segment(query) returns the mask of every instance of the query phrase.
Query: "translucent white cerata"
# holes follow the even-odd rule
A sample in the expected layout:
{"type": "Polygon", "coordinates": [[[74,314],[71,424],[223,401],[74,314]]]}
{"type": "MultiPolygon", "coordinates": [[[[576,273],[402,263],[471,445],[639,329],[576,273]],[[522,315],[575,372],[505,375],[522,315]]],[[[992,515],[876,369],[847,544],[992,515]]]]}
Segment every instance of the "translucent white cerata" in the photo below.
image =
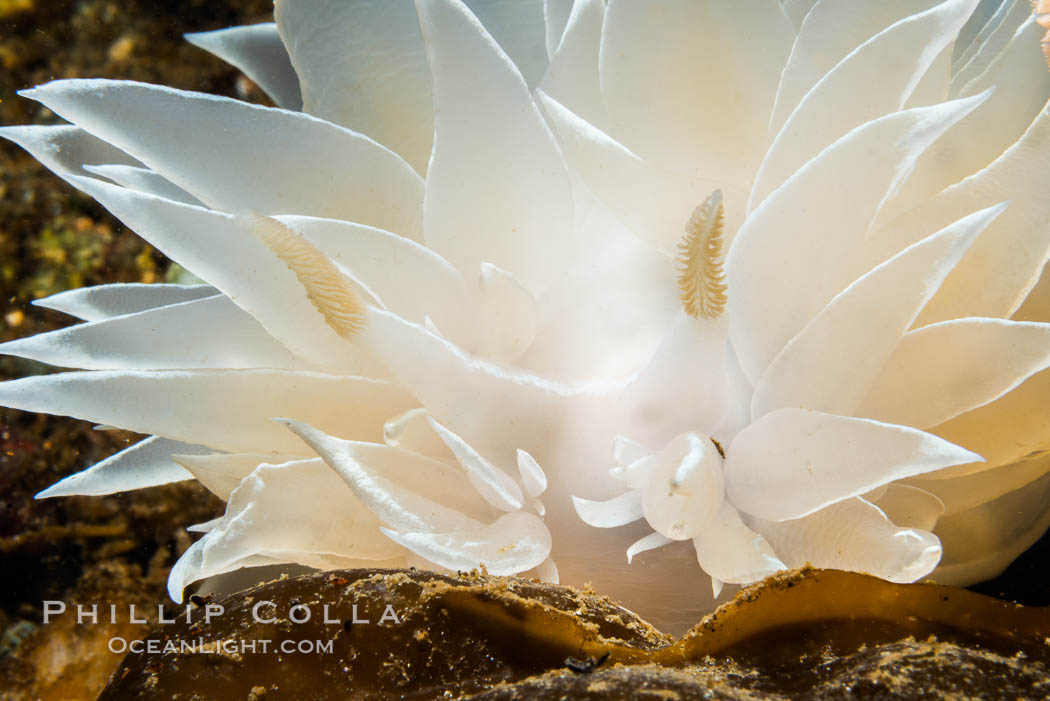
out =
{"type": "Polygon", "coordinates": [[[995,575],[1050,524],[1050,285],[1037,285],[1050,250],[1050,79],[1029,0],[419,0],[277,0],[274,23],[194,35],[189,40],[238,66],[268,92],[280,109],[134,82],[63,79],[24,92],[70,124],[5,127],[2,132],[207,284],[109,285],[60,293],[39,303],[83,319],[80,325],[7,343],[0,351],[78,370],[3,383],[0,404],[149,433],[152,437],[50,488],[40,496],[107,493],[194,478],[227,502],[225,516],[193,528],[202,534],[170,574],[173,598],[193,581],[250,566],[293,562],[315,568],[414,566],[587,582],[671,629],[695,621],[724,583],[746,583],[802,563],[868,572],[890,580],[968,583],[995,575]]]}

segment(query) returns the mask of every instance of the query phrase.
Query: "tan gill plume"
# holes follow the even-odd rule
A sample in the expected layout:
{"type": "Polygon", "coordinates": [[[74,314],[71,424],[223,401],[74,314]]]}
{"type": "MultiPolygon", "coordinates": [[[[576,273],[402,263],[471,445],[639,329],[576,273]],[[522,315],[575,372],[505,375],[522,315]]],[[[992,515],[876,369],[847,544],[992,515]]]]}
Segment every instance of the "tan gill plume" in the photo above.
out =
{"type": "Polygon", "coordinates": [[[338,270],[331,260],[301,235],[273,218],[265,217],[255,217],[252,222],[254,234],[264,243],[292,270],[305,289],[308,299],[323,316],[329,326],[342,337],[349,340],[357,334],[365,323],[365,306],[347,278],[338,270]]]}
{"type": "Polygon", "coordinates": [[[723,242],[724,210],[721,190],[715,190],[705,201],[694,210],[685,228],[685,235],[679,247],[680,253],[678,260],[680,265],[678,282],[681,302],[686,312],[695,318],[714,319],[721,315],[727,303],[727,288],[724,271],[723,242]]]}

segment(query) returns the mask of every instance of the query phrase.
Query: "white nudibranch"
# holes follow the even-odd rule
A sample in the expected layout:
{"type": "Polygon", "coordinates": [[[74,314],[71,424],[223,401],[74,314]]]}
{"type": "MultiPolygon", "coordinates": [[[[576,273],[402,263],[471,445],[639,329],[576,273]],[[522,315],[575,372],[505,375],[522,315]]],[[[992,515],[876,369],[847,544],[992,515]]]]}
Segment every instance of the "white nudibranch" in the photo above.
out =
{"type": "Polygon", "coordinates": [[[194,478],[227,503],[224,516],[192,528],[202,535],[174,565],[168,585],[175,599],[193,582],[254,566],[476,568],[594,586],[667,630],[683,630],[711,607],[724,582],[744,584],[802,563],[871,573],[893,581],[975,582],[999,573],[1050,526],[1050,285],[1043,273],[1050,254],[1050,75],[1039,45],[1043,29],[1025,2],[682,0],[576,0],[555,13],[541,0],[391,0],[384,3],[276,1],[274,23],[194,35],[191,41],[235,63],[268,92],[278,108],[122,80],[58,80],[22,93],[69,123],[0,130],[206,284],[110,285],[65,292],[38,303],[80,318],[79,325],[1,344],[0,351],[75,370],[0,383],[0,404],[138,431],[151,437],[47,489],[39,497],[109,493],[194,478]]]}

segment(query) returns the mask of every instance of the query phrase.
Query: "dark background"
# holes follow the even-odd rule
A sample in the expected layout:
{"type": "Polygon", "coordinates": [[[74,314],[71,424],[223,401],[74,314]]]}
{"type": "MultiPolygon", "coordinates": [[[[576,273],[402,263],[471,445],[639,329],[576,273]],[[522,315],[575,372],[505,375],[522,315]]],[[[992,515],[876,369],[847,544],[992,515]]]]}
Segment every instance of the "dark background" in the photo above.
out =
{"type": "MultiPolygon", "coordinates": [[[[100,576],[99,565],[116,562],[128,565],[119,571],[129,586],[136,582],[160,596],[164,572],[190,541],[183,528],[221,513],[222,504],[196,484],[184,483],[106,497],[75,497],[33,501],[33,495],[61,478],[97,462],[141,438],[128,432],[97,431],[85,422],[0,408],[0,617],[0,660],[14,649],[40,619],[41,600],[58,599],[86,576],[100,576]]],[[[16,96],[15,91],[60,78],[97,77],[130,79],[266,102],[262,93],[238,71],[181,39],[183,33],[272,20],[272,0],[0,0],[0,125],[55,123],[55,116],[35,102],[16,96]]],[[[68,288],[112,282],[157,282],[171,275],[170,263],[91,200],[65,184],[12,143],[0,139],[0,342],[68,325],[73,319],[29,304],[33,300],[68,288]]],[[[53,371],[46,366],[6,356],[0,359],[0,380],[53,371]]]]}

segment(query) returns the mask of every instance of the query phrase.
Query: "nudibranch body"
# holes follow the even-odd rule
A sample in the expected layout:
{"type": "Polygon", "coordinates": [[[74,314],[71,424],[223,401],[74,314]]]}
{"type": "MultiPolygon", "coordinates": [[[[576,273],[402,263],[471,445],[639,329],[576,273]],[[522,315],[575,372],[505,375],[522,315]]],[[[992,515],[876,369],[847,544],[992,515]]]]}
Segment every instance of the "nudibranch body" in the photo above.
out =
{"type": "Polygon", "coordinates": [[[172,597],[196,580],[250,566],[295,563],[312,567],[417,566],[590,582],[664,627],[692,623],[724,583],[747,583],[800,564],[869,572],[894,581],[973,582],[999,572],[1050,525],[1050,410],[1050,290],[1039,280],[1050,251],[1050,76],[1040,50],[1041,25],[1027,2],[962,0],[424,0],[375,3],[277,0],[274,23],[192,35],[189,40],[238,66],[270,94],[277,109],[133,82],[65,79],[24,92],[70,123],[0,130],[203,281],[204,285],[112,285],[66,292],[39,302],[85,323],[1,345],[2,352],[79,370],[0,384],[0,404],[135,430],[153,437],[44,491],[41,496],[106,493],[195,478],[228,503],[171,571],[172,597]]]}

